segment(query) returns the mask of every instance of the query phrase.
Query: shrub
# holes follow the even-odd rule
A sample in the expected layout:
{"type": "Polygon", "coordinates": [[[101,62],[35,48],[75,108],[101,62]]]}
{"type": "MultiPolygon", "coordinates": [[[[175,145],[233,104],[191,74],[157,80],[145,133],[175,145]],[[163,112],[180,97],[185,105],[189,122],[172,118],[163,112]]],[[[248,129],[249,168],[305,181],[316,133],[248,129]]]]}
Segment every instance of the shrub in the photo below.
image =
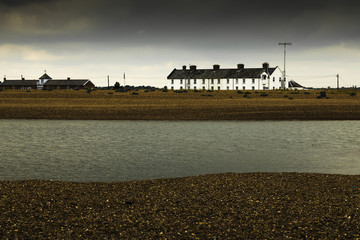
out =
{"type": "Polygon", "coordinates": [[[304,92],[305,95],[309,95],[311,93],[307,92],[304,92]]]}
{"type": "Polygon", "coordinates": [[[251,98],[251,96],[246,94],[245,93],[244,98],[251,98]]]}
{"type": "Polygon", "coordinates": [[[326,97],[326,91],[321,91],[320,94],[321,97],[326,97]]]}
{"type": "Polygon", "coordinates": [[[350,93],[350,96],[356,96],[356,94],[357,93],[354,92],[350,93]]]}
{"type": "Polygon", "coordinates": [[[260,96],[265,97],[269,96],[268,95],[267,93],[263,92],[260,94],[260,96]]]}
{"type": "Polygon", "coordinates": [[[132,92],[131,95],[139,95],[139,93],[137,92],[132,92]]]}
{"type": "Polygon", "coordinates": [[[243,94],[243,92],[239,90],[238,89],[237,94],[243,94]]]}
{"type": "Polygon", "coordinates": [[[284,98],[288,98],[288,95],[284,95],[284,98]]]}

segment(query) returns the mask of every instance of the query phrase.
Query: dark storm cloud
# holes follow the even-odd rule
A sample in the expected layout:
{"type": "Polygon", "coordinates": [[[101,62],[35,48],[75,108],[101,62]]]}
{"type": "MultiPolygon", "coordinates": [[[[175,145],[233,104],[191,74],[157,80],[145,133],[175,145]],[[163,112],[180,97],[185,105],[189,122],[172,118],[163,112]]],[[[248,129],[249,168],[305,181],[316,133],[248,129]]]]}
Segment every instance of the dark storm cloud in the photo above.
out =
{"type": "Polygon", "coordinates": [[[1,0],[0,5],[1,32],[8,33],[5,38],[9,41],[13,39],[19,41],[19,36],[26,41],[104,41],[142,43],[148,42],[152,43],[167,42],[183,43],[201,41],[208,44],[241,42],[248,43],[258,43],[285,39],[309,42],[334,41],[341,41],[345,39],[359,39],[357,12],[360,10],[360,2],[351,0],[347,1],[267,1],[250,1],[228,0],[217,1],[193,0],[174,1],[168,0],[150,0],[146,1],[138,0],[90,0],[86,1],[78,0],[34,0],[30,1],[20,0],[1,0]]]}

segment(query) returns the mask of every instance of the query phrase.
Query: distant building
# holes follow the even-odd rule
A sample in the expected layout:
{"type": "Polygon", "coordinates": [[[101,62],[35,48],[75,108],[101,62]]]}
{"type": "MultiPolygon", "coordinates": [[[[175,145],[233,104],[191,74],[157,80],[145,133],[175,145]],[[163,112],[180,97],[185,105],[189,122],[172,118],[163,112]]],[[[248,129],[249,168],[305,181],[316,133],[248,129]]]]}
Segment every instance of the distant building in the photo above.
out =
{"type": "Polygon", "coordinates": [[[296,82],[292,80],[290,80],[288,85],[289,89],[296,90],[303,90],[304,88],[305,87],[296,82]]]}
{"type": "Polygon", "coordinates": [[[178,90],[243,90],[265,90],[286,89],[286,80],[284,80],[282,71],[277,67],[269,67],[269,63],[264,63],[261,68],[245,68],[243,64],[238,64],[237,68],[225,69],[221,69],[219,64],[213,65],[213,69],[197,69],[196,65],[191,65],[189,70],[184,66],[181,70],[175,69],[167,76],[168,82],[167,89],[178,90]]]}
{"type": "Polygon", "coordinates": [[[73,79],[73,80],[69,78],[65,79],[54,80],[46,73],[40,77],[39,80],[26,80],[23,77],[22,80],[7,80],[5,77],[3,83],[0,84],[0,88],[5,89],[44,89],[42,88],[49,89],[90,89],[96,87],[90,80],[86,79],[73,79]]]}

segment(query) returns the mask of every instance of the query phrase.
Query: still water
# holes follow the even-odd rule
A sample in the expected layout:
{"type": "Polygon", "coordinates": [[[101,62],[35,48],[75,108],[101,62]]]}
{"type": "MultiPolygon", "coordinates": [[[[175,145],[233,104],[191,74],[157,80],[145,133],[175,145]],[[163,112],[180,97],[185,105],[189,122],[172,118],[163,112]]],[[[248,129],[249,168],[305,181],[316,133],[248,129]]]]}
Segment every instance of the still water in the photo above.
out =
{"type": "Polygon", "coordinates": [[[72,121],[42,120],[0,120],[0,180],[48,179],[67,181],[99,181],[103,182],[188,176],[212,173],[231,172],[304,172],[350,174],[360,174],[360,121],[208,121],[72,121]]]}

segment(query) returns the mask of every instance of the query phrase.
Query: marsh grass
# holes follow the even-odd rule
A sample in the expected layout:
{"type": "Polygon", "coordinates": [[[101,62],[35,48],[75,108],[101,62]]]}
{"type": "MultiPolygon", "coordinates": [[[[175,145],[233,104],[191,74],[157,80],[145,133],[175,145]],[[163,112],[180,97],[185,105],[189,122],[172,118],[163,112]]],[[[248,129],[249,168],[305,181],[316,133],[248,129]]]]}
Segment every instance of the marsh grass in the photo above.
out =
{"type": "Polygon", "coordinates": [[[202,91],[198,92],[190,91],[173,91],[163,92],[159,90],[150,91],[144,90],[138,90],[136,95],[112,90],[100,90],[92,91],[90,95],[86,90],[55,90],[51,91],[33,90],[29,92],[25,90],[8,90],[0,92],[0,118],[7,119],[120,119],[131,120],[135,119],[142,120],[275,120],[298,119],[302,120],[321,119],[355,119],[360,120],[360,99],[356,94],[356,90],[326,90],[326,96],[331,95],[331,99],[325,100],[315,98],[320,95],[320,91],[301,91],[297,94],[290,94],[294,91],[266,91],[267,97],[262,96],[262,91],[257,94],[250,90],[239,95],[237,91],[202,91]],[[294,99],[289,101],[288,96],[294,99]]]}

